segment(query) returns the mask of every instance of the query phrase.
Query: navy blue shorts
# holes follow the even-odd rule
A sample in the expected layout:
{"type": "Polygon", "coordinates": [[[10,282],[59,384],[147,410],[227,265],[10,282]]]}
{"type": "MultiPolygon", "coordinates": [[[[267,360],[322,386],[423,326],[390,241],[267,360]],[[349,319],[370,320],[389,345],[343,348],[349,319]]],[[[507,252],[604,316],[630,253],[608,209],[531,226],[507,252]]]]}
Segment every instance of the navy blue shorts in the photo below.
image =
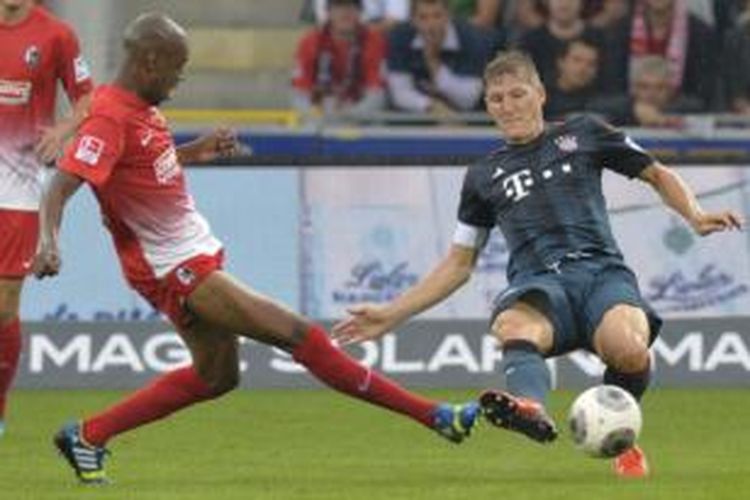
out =
{"type": "Polygon", "coordinates": [[[612,257],[592,257],[561,262],[558,272],[550,271],[519,276],[513,279],[509,287],[496,297],[492,319],[520,299],[544,313],[554,327],[554,341],[550,356],[559,355],[579,349],[593,350],[593,335],[607,310],[618,304],[628,304],[642,309],[646,314],[650,328],[650,344],[654,341],[662,327],[662,320],[642,297],[634,274],[620,259],[612,257]]]}

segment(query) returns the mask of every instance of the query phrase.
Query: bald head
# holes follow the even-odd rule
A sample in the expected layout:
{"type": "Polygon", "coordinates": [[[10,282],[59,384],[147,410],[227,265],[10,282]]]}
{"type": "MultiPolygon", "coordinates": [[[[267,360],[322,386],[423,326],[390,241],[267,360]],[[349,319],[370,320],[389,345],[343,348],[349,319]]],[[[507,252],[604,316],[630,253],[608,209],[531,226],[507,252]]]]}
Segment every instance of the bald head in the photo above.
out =
{"type": "Polygon", "coordinates": [[[124,45],[126,52],[126,57],[117,80],[134,91],[152,105],[157,105],[170,97],[172,91],[180,81],[183,69],[188,59],[188,48],[186,32],[182,27],[166,15],[159,13],[147,13],[139,16],[127,26],[124,36],[124,45]]]}
{"type": "Polygon", "coordinates": [[[162,13],[154,12],[149,12],[141,15],[131,22],[126,28],[124,36],[124,43],[125,47],[128,51],[139,50],[156,50],[173,48],[177,46],[186,46],[186,33],[184,29],[172,19],[162,13]]]}

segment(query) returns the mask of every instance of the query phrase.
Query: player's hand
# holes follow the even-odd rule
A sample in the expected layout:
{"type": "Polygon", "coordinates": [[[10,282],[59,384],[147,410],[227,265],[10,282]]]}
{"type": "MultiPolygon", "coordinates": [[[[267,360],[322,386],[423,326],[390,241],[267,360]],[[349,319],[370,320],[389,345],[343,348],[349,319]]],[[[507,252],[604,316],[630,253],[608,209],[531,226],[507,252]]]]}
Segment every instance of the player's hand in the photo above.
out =
{"type": "Polygon", "coordinates": [[[701,236],[706,236],[713,233],[730,230],[741,230],[744,224],[742,217],[734,211],[724,211],[713,213],[701,213],[691,221],[691,226],[696,233],[701,236]]]}
{"type": "Polygon", "coordinates": [[[194,144],[195,150],[195,156],[194,160],[201,163],[213,161],[217,159],[232,157],[239,151],[239,144],[235,132],[231,129],[225,127],[221,127],[206,135],[198,138],[194,144]]]}
{"type": "Polygon", "coordinates": [[[339,322],[333,327],[332,336],[340,345],[343,345],[377,339],[393,328],[397,324],[397,320],[390,315],[386,306],[374,304],[360,304],[351,307],[347,310],[349,317],[339,322]]]}
{"type": "Polygon", "coordinates": [[[65,127],[60,126],[52,127],[43,127],[41,130],[41,136],[34,149],[34,153],[40,162],[46,165],[53,163],[61,152],[63,148],[67,135],[65,127]]]}
{"type": "Polygon", "coordinates": [[[59,251],[57,248],[51,245],[41,245],[34,258],[32,266],[32,273],[39,279],[56,276],[59,272],[62,264],[59,251]]]}

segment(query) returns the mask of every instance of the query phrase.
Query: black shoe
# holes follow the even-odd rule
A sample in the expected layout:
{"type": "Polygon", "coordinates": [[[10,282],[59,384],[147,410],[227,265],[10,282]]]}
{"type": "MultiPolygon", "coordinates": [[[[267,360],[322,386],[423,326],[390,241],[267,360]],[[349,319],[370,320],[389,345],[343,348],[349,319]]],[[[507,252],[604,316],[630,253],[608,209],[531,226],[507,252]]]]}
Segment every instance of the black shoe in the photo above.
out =
{"type": "Polygon", "coordinates": [[[553,442],[557,438],[558,434],[554,421],[546,413],[543,406],[539,403],[530,399],[515,396],[502,391],[487,390],[480,396],[479,401],[484,417],[492,424],[499,427],[521,433],[534,440],[541,443],[553,442]]]}

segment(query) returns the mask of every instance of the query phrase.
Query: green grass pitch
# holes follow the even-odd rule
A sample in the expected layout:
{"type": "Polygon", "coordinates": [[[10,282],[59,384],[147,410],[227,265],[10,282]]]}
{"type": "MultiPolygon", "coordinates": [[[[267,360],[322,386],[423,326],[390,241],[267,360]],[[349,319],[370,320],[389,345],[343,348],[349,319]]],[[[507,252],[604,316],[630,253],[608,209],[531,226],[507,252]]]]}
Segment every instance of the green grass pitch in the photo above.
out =
{"type": "MultiPolygon", "coordinates": [[[[69,417],[101,408],[119,397],[117,392],[77,391],[19,391],[14,394],[8,433],[0,442],[0,498],[11,500],[34,499],[190,499],[213,500],[236,499],[386,499],[390,500],[487,499],[750,499],[750,390],[666,390],[653,390],[644,401],[645,424],[641,442],[649,454],[654,475],[646,481],[625,481],[612,476],[609,462],[586,458],[575,451],[566,435],[547,448],[484,424],[465,444],[455,446],[405,419],[326,391],[239,391],[221,400],[194,407],[170,419],[124,435],[112,443],[108,471],[115,483],[105,487],[85,487],[77,484],[65,463],[53,451],[50,438],[54,430],[69,417]]],[[[574,394],[560,391],[553,396],[550,408],[561,424],[574,394]]],[[[470,391],[430,391],[429,395],[458,401],[472,396],[470,391]]]]}

